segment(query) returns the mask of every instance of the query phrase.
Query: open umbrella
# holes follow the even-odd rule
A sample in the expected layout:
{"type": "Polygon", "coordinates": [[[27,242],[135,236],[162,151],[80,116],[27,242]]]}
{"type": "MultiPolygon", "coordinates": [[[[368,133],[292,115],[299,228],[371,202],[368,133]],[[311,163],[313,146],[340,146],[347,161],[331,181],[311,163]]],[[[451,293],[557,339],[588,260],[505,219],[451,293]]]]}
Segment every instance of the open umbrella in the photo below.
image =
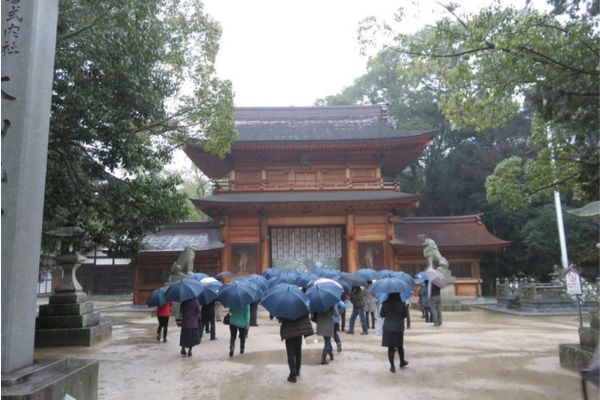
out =
{"type": "Polygon", "coordinates": [[[390,293],[399,293],[403,302],[406,302],[412,295],[414,288],[414,282],[412,278],[407,280],[402,278],[383,278],[374,283],[368,290],[382,303],[386,300],[390,293]]]}
{"type": "Polygon", "coordinates": [[[257,287],[248,283],[247,281],[241,280],[237,280],[227,284],[223,285],[220,290],[217,299],[222,305],[228,308],[233,308],[238,309],[243,307],[256,301],[260,298],[260,293],[257,287]]]}
{"type": "Polygon", "coordinates": [[[248,275],[241,278],[239,279],[247,281],[257,286],[262,294],[263,293],[267,290],[269,286],[267,280],[263,275],[251,274],[252,275],[248,275]]]}
{"type": "Polygon", "coordinates": [[[303,274],[299,276],[299,278],[295,281],[296,285],[305,288],[318,279],[320,277],[312,273],[306,273],[308,274],[303,274]]]}
{"type": "Polygon", "coordinates": [[[375,270],[371,268],[360,268],[356,273],[366,280],[367,281],[372,281],[378,279],[378,271],[375,270]]]}
{"type": "Polygon", "coordinates": [[[340,273],[339,270],[331,268],[319,267],[320,268],[316,268],[311,272],[318,276],[326,278],[334,279],[338,277],[339,277],[340,273]]]}
{"type": "Polygon", "coordinates": [[[263,274],[267,280],[279,275],[279,274],[283,273],[281,272],[283,271],[277,268],[269,268],[263,272],[263,274]]]}
{"type": "Polygon", "coordinates": [[[271,314],[276,317],[294,320],[310,313],[310,301],[306,294],[300,290],[298,286],[292,284],[280,283],[268,289],[265,296],[260,304],[271,314]]]}
{"type": "Polygon", "coordinates": [[[361,286],[365,287],[369,285],[368,284],[364,278],[356,273],[342,273],[338,279],[338,280],[347,282],[350,286],[354,287],[355,286],[361,286]]]}
{"type": "Polygon", "coordinates": [[[147,301],[147,306],[150,307],[161,307],[167,303],[168,301],[165,295],[167,290],[166,286],[160,288],[156,289],[152,292],[147,301]]]}
{"type": "Polygon", "coordinates": [[[167,300],[173,300],[171,301],[181,302],[197,297],[201,292],[204,289],[200,281],[193,279],[188,278],[184,278],[170,285],[166,292],[166,296],[167,300]]]}
{"type": "Polygon", "coordinates": [[[230,271],[225,271],[218,273],[215,277],[217,280],[222,281],[226,278],[230,277],[234,275],[234,273],[230,271]]]}
{"type": "Polygon", "coordinates": [[[340,301],[343,291],[340,287],[330,284],[323,284],[319,285],[313,285],[305,292],[310,301],[310,308],[311,312],[325,312],[340,301]]]}
{"type": "Polygon", "coordinates": [[[397,275],[398,271],[394,271],[389,269],[383,269],[379,271],[377,271],[377,278],[375,279],[381,279],[394,277],[397,275]]]}
{"type": "Polygon", "coordinates": [[[438,271],[434,269],[430,269],[420,272],[425,278],[425,280],[427,280],[432,284],[440,288],[442,288],[446,287],[448,283],[445,278],[443,274],[438,271]]]}
{"type": "Polygon", "coordinates": [[[295,272],[289,271],[285,271],[287,272],[283,272],[276,276],[268,280],[269,287],[275,286],[276,285],[280,283],[295,284],[296,284],[297,279],[299,278],[299,274],[295,272]]]}
{"type": "Polygon", "coordinates": [[[209,275],[205,273],[199,272],[195,272],[197,273],[193,273],[188,276],[189,278],[194,279],[199,281],[207,277],[209,277],[209,275]]]}
{"type": "Polygon", "coordinates": [[[211,277],[206,277],[200,281],[204,289],[197,297],[200,304],[205,305],[210,303],[216,299],[218,295],[219,291],[223,284],[216,279],[211,277]]]}

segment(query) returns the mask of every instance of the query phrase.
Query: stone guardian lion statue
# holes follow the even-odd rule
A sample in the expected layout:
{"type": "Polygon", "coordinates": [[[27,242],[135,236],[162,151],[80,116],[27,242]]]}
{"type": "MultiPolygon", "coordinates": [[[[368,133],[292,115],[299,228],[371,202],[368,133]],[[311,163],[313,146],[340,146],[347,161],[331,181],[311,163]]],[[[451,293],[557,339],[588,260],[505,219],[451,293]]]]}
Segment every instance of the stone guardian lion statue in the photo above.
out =
{"type": "Polygon", "coordinates": [[[186,246],[180,254],[177,259],[174,263],[174,265],[179,265],[187,275],[194,273],[194,267],[195,253],[194,249],[190,246],[186,246]]]}
{"type": "Polygon", "coordinates": [[[424,246],[423,253],[426,260],[426,264],[427,268],[437,268],[448,269],[449,265],[447,259],[442,256],[435,242],[431,239],[428,238],[424,240],[423,245],[424,246]]]}

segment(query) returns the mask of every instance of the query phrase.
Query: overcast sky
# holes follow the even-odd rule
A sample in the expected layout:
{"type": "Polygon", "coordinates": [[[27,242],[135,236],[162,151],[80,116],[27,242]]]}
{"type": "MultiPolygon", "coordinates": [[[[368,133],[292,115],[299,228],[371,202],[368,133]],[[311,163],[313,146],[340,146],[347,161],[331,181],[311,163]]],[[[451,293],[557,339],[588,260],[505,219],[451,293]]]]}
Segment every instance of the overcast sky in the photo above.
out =
{"type": "MultiPolygon", "coordinates": [[[[234,103],[237,107],[286,106],[312,106],[317,99],[338,93],[366,71],[367,58],[361,56],[357,33],[359,22],[370,15],[382,20],[393,21],[394,15],[400,6],[404,7],[403,23],[395,28],[407,33],[413,32],[447,14],[435,0],[204,0],[205,11],[221,24],[222,34],[217,61],[217,71],[220,78],[231,80],[235,96],[234,103]]],[[[454,0],[465,11],[472,11],[492,2],[490,0],[454,0]]],[[[181,166],[190,162],[182,152],[177,152],[173,165],[181,166]]],[[[502,0],[502,4],[524,5],[526,0],[502,0]]],[[[544,0],[532,0],[537,4],[544,4],[544,0]]]]}
{"type": "MultiPolygon", "coordinates": [[[[399,6],[403,4],[405,16],[400,28],[406,33],[413,32],[443,14],[443,9],[433,0],[205,0],[205,11],[221,24],[223,30],[217,62],[217,70],[220,77],[232,81],[236,106],[310,106],[317,99],[340,92],[344,87],[352,84],[353,80],[366,72],[366,58],[360,55],[357,32],[359,21],[369,16],[391,20],[399,6]]],[[[473,10],[491,2],[488,0],[453,0],[466,10],[473,10]]],[[[503,4],[525,4],[525,0],[503,0],[503,4]]]]}

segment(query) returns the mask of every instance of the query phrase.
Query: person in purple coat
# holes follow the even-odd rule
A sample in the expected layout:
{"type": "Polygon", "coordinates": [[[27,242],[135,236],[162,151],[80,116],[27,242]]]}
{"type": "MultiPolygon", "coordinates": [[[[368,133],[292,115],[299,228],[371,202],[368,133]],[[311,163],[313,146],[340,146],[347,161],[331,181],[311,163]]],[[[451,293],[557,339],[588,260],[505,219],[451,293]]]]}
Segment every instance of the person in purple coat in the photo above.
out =
{"type": "Polygon", "coordinates": [[[182,315],[182,320],[180,338],[181,354],[183,355],[192,356],[192,347],[199,344],[201,339],[198,320],[200,313],[200,305],[197,299],[193,298],[194,299],[187,300],[181,303],[180,307],[180,311],[182,315]],[[186,353],[186,348],[188,349],[186,353]]]}

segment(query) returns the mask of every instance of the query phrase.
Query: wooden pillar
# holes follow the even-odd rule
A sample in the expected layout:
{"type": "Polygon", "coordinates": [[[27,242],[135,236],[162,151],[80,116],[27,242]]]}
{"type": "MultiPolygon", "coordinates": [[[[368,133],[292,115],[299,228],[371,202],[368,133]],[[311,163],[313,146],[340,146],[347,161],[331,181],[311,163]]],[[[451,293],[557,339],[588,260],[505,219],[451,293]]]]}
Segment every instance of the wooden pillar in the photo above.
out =
{"type": "Polygon", "coordinates": [[[267,215],[264,213],[260,213],[259,218],[259,227],[260,257],[259,268],[261,273],[270,267],[270,240],[267,221],[267,215]]]}
{"type": "Polygon", "coordinates": [[[357,245],[355,237],[355,219],[354,214],[350,209],[346,215],[346,236],[347,260],[348,272],[354,272],[357,270],[358,252],[357,245]]]}
{"type": "Polygon", "coordinates": [[[229,228],[228,224],[229,220],[227,214],[223,218],[223,226],[221,230],[221,237],[224,244],[223,250],[221,254],[221,271],[231,271],[231,246],[229,238],[229,228]]]}
{"type": "Polygon", "coordinates": [[[389,242],[395,237],[394,225],[392,221],[388,218],[386,222],[386,236],[385,234],[386,239],[384,243],[384,260],[386,267],[393,270],[397,270],[397,266],[395,264],[395,255],[394,249],[389,242]]]}

